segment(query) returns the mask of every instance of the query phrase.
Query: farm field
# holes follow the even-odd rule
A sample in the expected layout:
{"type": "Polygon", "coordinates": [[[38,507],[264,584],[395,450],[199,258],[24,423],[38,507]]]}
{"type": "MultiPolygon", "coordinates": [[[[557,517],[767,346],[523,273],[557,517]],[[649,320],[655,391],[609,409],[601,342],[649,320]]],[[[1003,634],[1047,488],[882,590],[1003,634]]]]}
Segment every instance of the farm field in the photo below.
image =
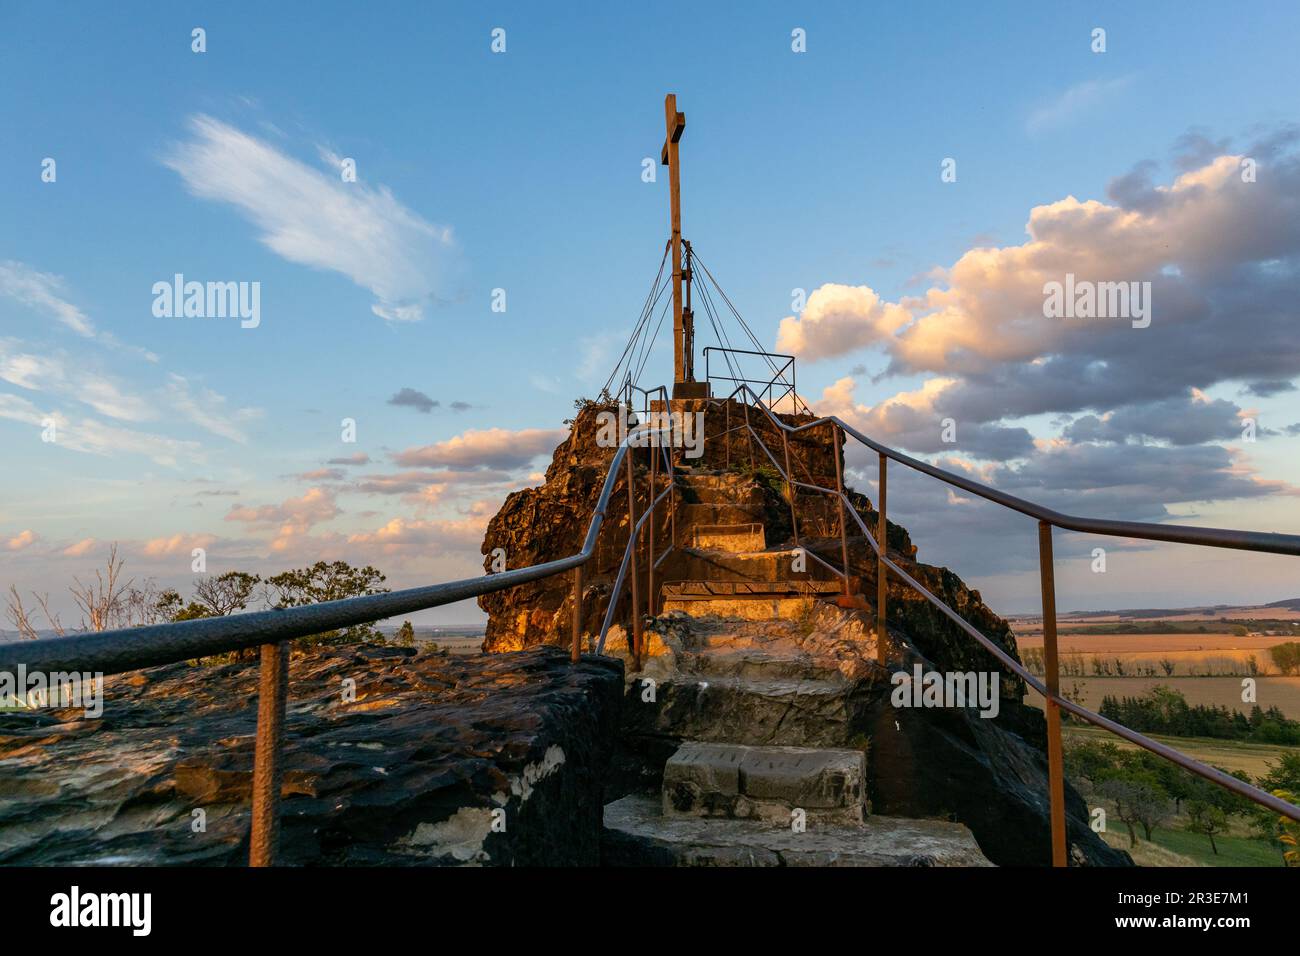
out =
{"type": "MultiPolygon", "coordinates": [[[[1269,764],[1278,762],[1283,754],[1294,752],[1297,748],[1283,746],[1221,740],[1210,738],[1180,737],[1146,734],[1152,739],[1165,744],[1197,760],[1230,771],[1244,771],[1254,778],[1266,775],[1269,771],[1269,764]]],[[[1063,736],[1068,746],[1071,741],[1102,741],[1111,742],[1124,749],[1140,749],[1136,746],[1100,728],[1069,723],[1063,726],[1063,736]]]]}
{"type": "MultiPolygon", "coordinates": [[[[1061,688],[1065,696],[1090,709],[1097,710],[1104,696],[1123,697],[1141,697],[1157,686],[1165,686],[1181,692],[1189,705],[1222,706],[1248,714],[1253,705],[1241,702],[1241,679],[1236,677],[1101,677],[1070,677],[1062,675],[1061,688]]],[[[1300,677],[1257,677],[1257,703],[1264,708],[1276,705],[1288,719],[1300,719],[1300,677]]],[[[1025,697],[1026,703],[1041,708],[1042,698],[1031,690],[1025,697]]]]}

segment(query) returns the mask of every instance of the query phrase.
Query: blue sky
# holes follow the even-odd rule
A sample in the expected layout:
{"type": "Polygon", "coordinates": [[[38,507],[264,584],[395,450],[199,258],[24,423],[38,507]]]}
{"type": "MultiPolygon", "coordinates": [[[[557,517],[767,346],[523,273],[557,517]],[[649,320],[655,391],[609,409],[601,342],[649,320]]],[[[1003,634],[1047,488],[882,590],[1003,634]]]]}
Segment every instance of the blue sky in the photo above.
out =
{"type": "MultiPolygon", "coordinates": [[[[674,90],[689,121],[682,145],[684,230],[759,336],[774,346],[794,288],[865,287],[894,304],[937,287],[930,270],[951,267],[972,249],[1019,247],[1032,209],[1072,197],[1109,203],[1108,186],[1147,160],[1156,186],[1193,169],[1187,132],[1204,136],[1196,162],[1240,153],[1297,123],[1296,5],[1253,4],[1249,14],[1212,4],[835,4],[485,5],[225,4],[49,5],[9,2],[0,11],[0,261],[10,265],[0,292],[0,397],[6,495],[0,506],[0,585],[55,592],[119,540],[135,573],[185,587],[192,545],[210,550],[210,569],[276,570],[322,553],[376,562],[400,586],[477,573],[482,520],[544,464],[574,397],[597,392],[634,320],[667,236],[666,180],[641,182],[641,158],[659,155],[663,93],[674,90]],[[179,272],[191,279],[260,282],[262,324],[153,316],[151,286],[179,272]],[[519,430],[545,456],[466,476],[462,451],[500,452],[487,429],[519,430]],[[65,416],[82,443],[42,443],[32,414],[65,416]],[[387,403],[403,387],[441,403],[429,412],[387,403]],[[355,158],[358,183],[342,185],[333,157],[355,158]],[[415,305],[418,321],[381,319],[392,304],[415,305]],[[373,490],[405,472],[414,491],[373,490]],[[357,420],[357,443],[340,442],[342,418],[357,420]],[[943,158],[957,159],[957,182],[940,182],[943,158]],[[506,29],[506,53],[490,52],[492,28],[506,29]],[[807,53],[790,51],[793,28],[807,30],[807,53]],[[192,28],[207,30],[207,52],[191,52],[192,28]],[[1106,53],[1090,51],[1092,28],[1106,29],[1106,53]],[[506,289],[507,312],[491,312],[492,289],[506,289]],[[322,230],[336,212],[369,217],[322,230]],[[43,158],[57,160],[57,181],[41,181],[43,158]],[[356,453],[370,456],[364,466],[328,463],[356,453]]],[[[1300,532],[1288,484],[1297,463],[1296,392],[1241,396],[1250,381],[1290,381],[1290,352],[1260,338],[1260,351],[1280,358],[1232,376],[1192,374],[1158,394],[1140,389],[1087,403],[1037,402],[1029,413],[972,421],[973,428],[1024,428],[1044,442],[1060,438],[1069,418],[1151,407],[1181,388],[1255,414],[1271,436],[1242,449],[1222,429],[1177,448],[1155,427],[1135,428],[1117,443],[1178,453],[1153,469],[1185,480],[1132,507],[1149,519],[1155,507],[1194,522],[1300,532]],[[1279,483],[1266,494],[1196,490],[1200,468],[1279,483]],[[1178,450],[1234,448],[1232,464],[1178,450]]],[[[1064,607],[1295,597],[1295,576],[1283,559],[1235,559],[1232,574],[1204,552],[1156,561],[1141,551],[1123,575],[1062,574],[1064,607]]],[[[951,373],[875,338],[858,348],[811,346],[799,364],[801,392],[842,412],[822,390],[852,377],[850,407],[904,446],[908,430],[884,412],[889,400],[951,373]]],[[[1016,562],[989,562],[937,522],[944,494],[902,485],[895,507],[932,562],[953,565],[1003,611],[1034,606],[1034,576],[1016,562]]],[[[1273,263],[1271,295],[1295,289],[1295,247],[1281,234],[1274,247],[1226,263],[1273,263]]],[[[963,461],[994,479],[1029,481],[991,449],[957,444],[963,461]]],[[[1039,476],[1026,496],[1116,508],[1132,496],[1082,496],[1039,476]]],[[[1028,555],[1031,531],[989,515],[971,525],[1028,555]]],[[[1232,289],[1200,284],[1197,294],[1224,312],[1209,328],[1232,343],[1232,289]]],[[[995,380],[1013,359],[961,370],[969,382],[995,380]]],[[[427,619],[472,620],[478,612],[455,607],[427,619]]],[[[1090,442],[1079,451],[1097,460],[1117,449],[1090,442]]],[[[649,383],[670,377],[652,362],[649,383]]]]}

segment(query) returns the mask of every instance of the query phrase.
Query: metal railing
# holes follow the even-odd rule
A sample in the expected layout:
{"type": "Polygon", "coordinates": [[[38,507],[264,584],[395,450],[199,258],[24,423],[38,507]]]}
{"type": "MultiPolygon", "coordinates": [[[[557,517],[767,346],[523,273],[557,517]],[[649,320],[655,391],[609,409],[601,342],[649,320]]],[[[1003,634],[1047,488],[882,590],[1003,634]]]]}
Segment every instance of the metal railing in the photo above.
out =
{"type": "MultiPolygon", "coordinates": [[[[1053,866],[1067,866],[1067,847],[1064,808],[1064,774],[1060,714],[1061,710],[1106,730],[1197,775],[1290,819],[1300,821],[1300,808],[1072,702],[1060,694],[1057,642],[1052,528],[1131,538],[1300,556],[1300,535],[1167,525],[1077,517],[1058,512],[1005,493],[907,456],[867,437],[834,415],[795,425],[784,423],[744,382],[726,399],[710,401],[715,404],[730,403],[737,395],[748,409],[746,395],[781,433],[786,448],[784,468],[746,418],[742,426],[763,451],[787,485],[792,508],[797,487],[836,496],[841,511],[840,533],[846,588],[850,571],[844,513],[850,514],[877,557],[877,658],[883,665],[885,657],[888,572],[893,572],[1045,699],[1048,736],[1049,792],[1053,866]],[[966,621],[888,556],[886,507],[887,463],[888,459],[1038,520],[1040,583],[1043,610],[1045,682],[1041,681],[998,645],[966,621]],[[843,491],[839,449],[849,435],[879,455],[878,519],[875,537],[843,491]],[[834,446],[837,485],[834,489],[792,479],[789,467],[788,436],[819,427],[829,427],[838,434],[834,446]]],[[[798,547],[798,524],[792,533],[798,547]]]]}
{"type": "MultiPolygon", "coordinates": [[[[761,386],[761,394],[766,396],[768,407],[774,408],[789,396],[793,410],[803,402],[797,392],[795,380],[795,359],[793,355],[711,346],[703,349],[706,366],[706,381],[728,382],[737,385],[761,386]],[[766,360],[773,373],[769,379],[747,378],[739,368],[739,359],[734,365],[731,360],[732,355],[758,356],[766,360]],[[722,354],[729,375],[716,374],[712,372],[710,359],[713,352],[722,354]],[[772,360],[785,360],[780,365],[772,360]],[[786,374],[787,370],[790,376],[787,381],[786,374]]],[[[804,411],[810,413],[805,403],[804,411]]]]}
{"type": "MultiPolygon", "coordinates": [[[[1059,694],[1051,527],[1091,533],[1300,556],[1300,536],[1080,518],[1047,509],[906,456],[868,438],[834,415],[792,426],[780,420],[745,381],[726,399],[708,401],[727,405],[727,428],[714,439],[742,430],[760,447],[787,486],[795,545],[800,541],[795,505],[797,488],[833,495],[839,504],[842,572],[807,548],[806,553],[851,586],[845,514],[852,516],[877,558],[877,659],[884,664],[886,638],[887,572],[893,572],[1045,699],[1048,725],[1049,795],[1054,866],[1067,864],[1060,710],[1109,731],[1216,784],[1291,819],[1300,820],[1300,808],[1077,705],[1059,694]],[[1044,622],[1045,683],[961,617],[888,556],[886,508],[887,459],[1037,519],[1044,622]],[[844,490],[840,453],[848,435],[879,454],[878,522],[874,538],[844,490]],[[833,428],[836,488],[832,489],[791,477],[788,436],[818,427],[833,428]],[[784,468],[751,424],[748,399],[782,433],[784,468]],[[737,395],[744,410],[743,424],[730,426],[730,405],[737,395]]],[[[594,650],[601,652],[630,569],[632,596],[629,648],[635,668],[640,668],[644,652],[637,552],[641,533],[649,521],[649,615],[655,616],[654,571],[676,544],[676,477],[670,452],[672,431],[639,424],[617,445],[579,552],[545,563],[447,583],[290,608],[0,645],[0,670],[96,672],[107,675],[255,647],[260,647],[258,714],[253,779],[250,866],[272,865],[277,848],[288,666],[289,640],[452,603],[573,571],[571,659],[576,664],[581,652],[583,592],[582,567],[593,557],[621,467],[627,469],[629,536],[594,650]],[[634,469],[629,450],[648,443],[657,444],[661,454],[651,453],[648,506],[636,516],[634,469]],[[654,558],[654,513],[666,499],[673,511],[670,547],[654,558]],[[663,459],[667,487],[657,492],[659,460],[663,459]]],[[[669,408],[665,388],[636,391],[661,396],[664,410],[669,408]]]]}
{"type": "Polygon", "coordinates": [[[579,661],[582,602],[582,567],[593,557],[621,466],[627,465],[630,513],[633,508],[632,457],[627,452],[664,430],[640,428],[630,431],[615,450],[580,551],[542,564],[446,583],[307,605],[190,621],[0,644],[0,670],[15,673],[21,665],[29,673],[86,672],[109,675],[251,648],[261,648],[253,781],[249,865],[268,866],[274,863],[278,841],[279,809],[290,640],[436,607],[573,571],[573,624],[571,660],[579,661]]]}

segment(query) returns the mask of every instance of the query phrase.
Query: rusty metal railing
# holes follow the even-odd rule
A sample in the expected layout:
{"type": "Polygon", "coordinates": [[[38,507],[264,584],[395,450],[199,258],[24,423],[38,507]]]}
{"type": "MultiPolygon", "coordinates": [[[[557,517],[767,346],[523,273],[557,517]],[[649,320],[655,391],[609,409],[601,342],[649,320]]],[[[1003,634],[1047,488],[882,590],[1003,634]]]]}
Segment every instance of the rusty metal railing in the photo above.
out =
{"type": "Polygon", "coordinates": [[[628,453],[630,443],[644,441],[656,430],[642,428],[628,433],[615,450],[579,552],[537,565],[439,584],[295,607],[117,630],[0,644],[0,671],[16,672],[20,665],[29,673],[86,672],[109,675],[256,647],[261,648],[253,779],[249,865],[266,866],[274,864],[278,842],[280,786],[282,776],[285,716],[288,687],[289,642],[295,639],[435,607],[502,590],[570,571],[574,571],[572,659],[578,661],[582,602],[581,568],[593,557],[620,469],[626,463],[631,494],[632,460],[628,453]]]}
{"type": "MultiPolygon", "coordinates": [[[[1102,728],[1197,775],[1290,819],[1300,821],[1300,808],[1072,702],[1060,694],[1057,644],[1052,527],[1080,532],[1300,556],[1300,535],[1167,525],[1086,518],[1064,514],[986,486],[905,455],[866,437],[836,416],[826,416],[794,426],[781,421],[744,382],[724,402],[737,397],[748,407],[747,397],[789,441],[787,436],[821,426],[838,430],[839,438],[835,443],[837,487],[833,489],[792,479],[747,419],[744,426],[787,484],[835,496],[855,521],[877,558],[877,659],[883,664],[886,638],[887,572],[893,572],[1045,699],[1048,732],[1049,795],[1053,866],[1067,866],[1067,847],[1064,811],[1064,777],[1060,714],[1062,710],[1102,728]],[[1029,672],[1022,664],[961,617],[888,556],[886,506],[887,463],[889,459],[1038,520],[1040,581],[1043,611],[1045,683],[1029,672]],[[874,537],[844,492],[839,467],[839,447],[849,435],[879,455],[878,522],[874,537]]],[[[841,520],[840,535],[846,575],[849,570],[846,531],[841,520]]]]}

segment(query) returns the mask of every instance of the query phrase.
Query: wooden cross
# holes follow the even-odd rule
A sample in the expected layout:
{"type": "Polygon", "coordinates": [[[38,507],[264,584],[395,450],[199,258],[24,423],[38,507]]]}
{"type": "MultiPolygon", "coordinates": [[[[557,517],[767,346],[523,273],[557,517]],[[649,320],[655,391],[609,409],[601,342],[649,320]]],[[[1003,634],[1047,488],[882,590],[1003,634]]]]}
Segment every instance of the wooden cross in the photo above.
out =
{"type": "MultiPolygon", "coordinates": [[[[674,323],[674,382],[693,381],[693,319],[689,307],[683,310],[683,287],[679,152],[678,143],[684,130],[686,121],[684,113],[677,111],[675,94],[669,93],[665,100],[666,137],[661,154],[661,164],[668,166],[670,179],[671,237],[673,265],[674,323]]],[[[689,273],[686,279],[689,287],[689,273]]]]}

